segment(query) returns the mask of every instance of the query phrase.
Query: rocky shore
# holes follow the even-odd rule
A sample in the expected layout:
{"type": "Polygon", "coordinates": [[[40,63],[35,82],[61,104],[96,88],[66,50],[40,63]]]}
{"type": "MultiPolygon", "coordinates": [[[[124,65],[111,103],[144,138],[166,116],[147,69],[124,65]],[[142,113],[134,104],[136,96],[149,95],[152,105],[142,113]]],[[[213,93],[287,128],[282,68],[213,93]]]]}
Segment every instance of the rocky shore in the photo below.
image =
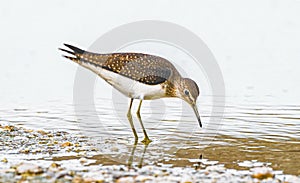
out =
{"type": "Polygon", "coordinates": [[[205,166],[198,166],[200,162],[206,161],[204,160],[194,160],[195,166],[191,167],[178,167],[158,165],[147,165],[140,167],[135,165],[129,166],[120,164],[118,165],[110,165],[94,164],[95,160],[89,157],[93,154],[97,154],[97,149],[92,146],[84,136],[71,134],[66,132],[48,132],[41,130],[33,130],[5,124],[0,126],[0,182],[72,182],[77,183],[84,182],[86,183],[97,182],[182,182],[186,183],[193,182],[296,182],[300,182],[300,177],[293,175],[287,175],[280,171],[276,171],[264,164],[252,162],[253,166],[250,166],[244,170],[227,169],[221,164],[208,164],[205,166]],[[53,157],[62,154],[66,154],[74,156],[75,158],[57,161],[53,160],[53,157]]]}

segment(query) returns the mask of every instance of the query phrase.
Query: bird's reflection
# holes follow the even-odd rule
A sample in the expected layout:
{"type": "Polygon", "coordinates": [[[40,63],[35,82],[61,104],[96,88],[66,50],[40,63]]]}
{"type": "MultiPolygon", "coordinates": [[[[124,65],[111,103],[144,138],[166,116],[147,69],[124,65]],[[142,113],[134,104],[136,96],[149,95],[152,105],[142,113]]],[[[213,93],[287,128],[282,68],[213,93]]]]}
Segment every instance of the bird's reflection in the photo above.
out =
{"type": "MultiPolygon", "coordinates": [[[[201,169],[202,165],[202,161],[199,161],[195,167],[195,170],[201,169]]],[[[203,154],[201,153],[199,157],[199,160],[202,160],[203,158],[203,154]]]]}
{"type": "MultiPolygon", "coordinates": [[[[130,156],[128,160],[127,166],[129,167],[127,168],[131,168],[133,163],[133,160],[135,155],[135,151],[137,147],[138,143],[137,144],[137,139],[132,146],[132,148],[130,156]]],[[[147,150],[147,148],[149,144],[143,144],[144,148],[143,147],[143,151],[138,164],[138,166],[140,169],[143,165],[144,156],[147,150]]]]}
{"type": "MultiPolygon", "coordinates": [[[[133,144],[131,149],[131,153],[128,159],[127,164],[128,168],[132,168],[133,164],[134,164],[135,154],[138,144],[136,140],[133,144]]],[[[143,149],[143,151],[140,157],[139,158],[137,166],[139,168],[141,168],[143,165],[144,158],[146,153],[147,153],[147,149],[149,145],[150,144],[139,144],[140,146],[144,146],[143,149]]],[[[203,155],[201,151],[198,160],[199,158],[199,160],[195,166],[195,170],[199,170],[199,169],[203,168],[203,164],[201,160],[203,159],[203,155]]],[[[188,158],[190,157],[185,157],[188,158]]]]}

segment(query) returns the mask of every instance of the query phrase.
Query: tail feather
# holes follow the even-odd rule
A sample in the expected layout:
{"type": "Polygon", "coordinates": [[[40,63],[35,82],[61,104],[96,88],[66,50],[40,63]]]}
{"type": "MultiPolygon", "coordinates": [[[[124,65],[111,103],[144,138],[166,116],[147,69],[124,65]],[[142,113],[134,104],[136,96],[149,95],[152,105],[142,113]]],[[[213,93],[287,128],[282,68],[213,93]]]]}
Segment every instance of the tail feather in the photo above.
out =
{"type": "Polygon", "coordinates": [[[64,55],[61,55],[64,57],[73,61],[77,63],[80,63],[80,61],[85,61],[82,59],[81,58],[83,54],[85,54],[89,53],[79,48],[68,44],[64,44],[64,46],[65,46],[71,50],[67,50],[63,48],[59,48],[59,50],[65,52],[63,53],[67,53],[71,55],[73,55],[71,56],[64,55]],[[75,56],[73,57],[72,56],[75,56]]]}
{"type": "Polygon", "coordinates": [[[68,44],[64,44],[64,46],[68,47],[70,49],[76,54],[84,54],[85,51],[79,48],[68,44]]]}
{"type": "Polygon", "coordinates": [[[102,60],[103,62],[107,60],[107,56],[86,51],[74,46],[68,44],[64,44],[64,46],[65,46],[71,50],[68,50],[63,48],[59,48],[59,50],[63,52],[69,54],[67,55],[61,55],[64,57],[81,65],[82,65],[85,63],[94,64],[94,65],[96,64],[101,67],[102,65],[102,60]]]}
{"type": "Polygon", "coordinates": [[[72,55],[75,55],[75,53],[71,51],[61,48],[58,49],[64,52],[68,53],[72,55]]]}
{"type": "Polygon", "coordinates": [[[64,55],[61,55],[64,57],[71,60],[77,60],[77,58],[64,55]]]}
{"type": "Polygon", "coordinates": [[[80,64],[80,60],[78,58],[64,55],[61,55],[64,57],[76,63],[80,64]]]}

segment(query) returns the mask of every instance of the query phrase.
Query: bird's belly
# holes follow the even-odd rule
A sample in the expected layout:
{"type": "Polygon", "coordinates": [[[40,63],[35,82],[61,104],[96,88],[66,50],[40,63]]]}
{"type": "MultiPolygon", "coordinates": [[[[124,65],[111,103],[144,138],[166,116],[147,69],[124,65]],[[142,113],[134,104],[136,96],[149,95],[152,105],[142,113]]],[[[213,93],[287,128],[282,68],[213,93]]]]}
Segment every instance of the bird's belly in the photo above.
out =
{"type": "Polygon", "coordinates": [[[162,88],[161,85],[148,85],[131,79],[127,77],[123,76],[111,71],[98,67],[92,66],[95,68],[91,68],[92,65],[89,65],[89,67],[85,66],[97,74],[115,88],[122,93],[128,97],[136,99],[141,99],[148,100],[161,98],[165,96],[165,92],[162,88]]]}

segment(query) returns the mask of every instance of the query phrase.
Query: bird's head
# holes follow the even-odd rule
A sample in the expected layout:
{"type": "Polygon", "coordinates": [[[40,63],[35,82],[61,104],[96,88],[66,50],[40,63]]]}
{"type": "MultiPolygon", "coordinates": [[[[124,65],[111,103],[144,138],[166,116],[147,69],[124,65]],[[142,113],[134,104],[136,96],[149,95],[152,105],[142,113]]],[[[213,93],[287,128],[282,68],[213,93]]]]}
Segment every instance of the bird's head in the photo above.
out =
{"type": "Polygon", "coordinates": [[[200,92],[199,89],[198,84],[197,86],[196,82],[191,79],[187,78],[183,78],[181,81],[181,82],[178,89],[178,97],[187,102],[193,109],[197,117],[200,127],[202,127],[202,126],[196,103],[198,97],[200,92]]]}

